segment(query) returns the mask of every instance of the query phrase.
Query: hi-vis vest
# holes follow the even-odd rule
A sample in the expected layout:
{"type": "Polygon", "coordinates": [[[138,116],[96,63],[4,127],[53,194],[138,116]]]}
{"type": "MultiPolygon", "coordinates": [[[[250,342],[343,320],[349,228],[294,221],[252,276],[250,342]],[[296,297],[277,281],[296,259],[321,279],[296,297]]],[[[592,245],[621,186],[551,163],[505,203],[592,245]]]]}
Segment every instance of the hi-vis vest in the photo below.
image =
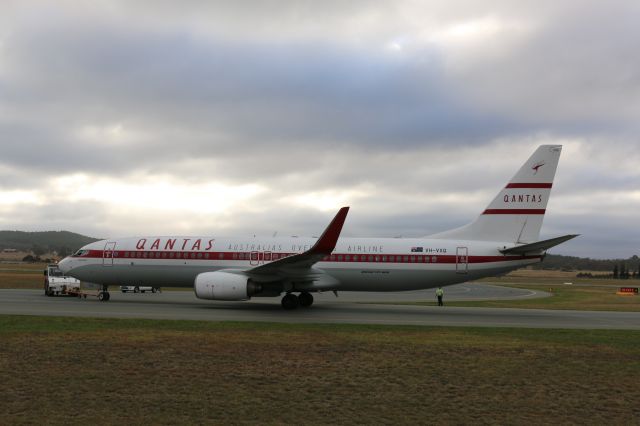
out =
{"type": "Polygon", "coordinates": [[[436,296],[443,296],[444,293],[443,289],[437,289],[436,292],[436,296]]]}

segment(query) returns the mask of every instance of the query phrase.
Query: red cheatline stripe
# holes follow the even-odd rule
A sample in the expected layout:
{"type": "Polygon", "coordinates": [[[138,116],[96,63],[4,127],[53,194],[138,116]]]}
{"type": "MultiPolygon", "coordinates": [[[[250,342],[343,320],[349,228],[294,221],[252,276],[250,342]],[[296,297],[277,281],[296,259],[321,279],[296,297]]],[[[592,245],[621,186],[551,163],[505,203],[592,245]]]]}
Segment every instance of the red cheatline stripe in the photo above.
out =
{"type": "MultiPolygon", "coordinates": [[[[265,252],[179,252],[120,250],[111,251],[91,250],[81,258],[93,258],[102,259],[110,265],[115,262],[122,264],[118,261],[134,262],[152,260],[164,261],[168,260],[211,261],[247,261],[265,263],[295,254],[296,253],[272,253],[270,259],[265,258],[265,252]]],[[[467,262],[463,262],[460,256],[445,254],[424,254],[420,255],[410,254],[340,254],[336,253],[325,257],[320,261],[325,262],[350,263],[365,263],[418,264],[423,263],[442,264],[465,263],[469,264],[514,261],[528,259],[536,259],[541,257],[540,255],[526,256],[467,256],[467,262]]]]}
{"type": "Polygon", "coordinates": [[[535,215],[538,214],[542,215],[545,214],[546,209],[486,209],[483,213],[483,215],[496,214],[500,214],[504,215],[509,214],[531,214],[535,215]]]}
{"type": "Polygon", "coordinates": [[[552,188],[552,183],[510,183],[505,187],[508,188],[552,188]]]}

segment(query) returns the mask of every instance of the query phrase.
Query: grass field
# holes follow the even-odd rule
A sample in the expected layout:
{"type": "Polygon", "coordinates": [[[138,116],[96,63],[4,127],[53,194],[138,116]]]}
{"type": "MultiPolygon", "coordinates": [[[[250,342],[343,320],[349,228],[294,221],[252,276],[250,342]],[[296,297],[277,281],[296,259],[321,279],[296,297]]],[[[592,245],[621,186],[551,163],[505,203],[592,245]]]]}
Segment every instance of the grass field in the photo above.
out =
{"type": "MultiPolygon", "coordinates": [[[[43,272],[47,265],[44,263],[5,263],[0,265],[0,289],[43,289],[44,283],[44,277],[43,272]]],[[[167,287],[163,287],[161,291],[178,291],[187,290],[192,291],[192,289],[167,287]]]]}
{"type": "MultiPolygon", "coordinates": [[[[529,299],[493,301],[446,302],[450,306],[546,309],[595,310],[639,312],[640,308],[640,296],[621,296],[616,294],[619,287],[627,286],[634,287],[640,287],[640,280],[617,280],[601,278],[576,278],[576,272],[572,272],[522,269],[515,271],[503,277],[479,280],[484,283],[550,292],[553,297],[529,299]]],[[[427,303],[432,306],[436,303],[427,303]]]]}
{"type": "Polygon", "coordinates": [[[25,289],[39,289],[43,288],[44,277],[43,272],[47,265],[43,263],[2,263],[0,266],[0,289],[12,288],[25,289]]]}
{"type": "Polygon", "coordinates": [[[0,402],[0,424],[170,424],[199,423],[222,424],[432,424],[631,424],[640,422],[640,331],[533,330],[329,325],[302,325],[87,319],[0,316],[0,402]]]}
{"type": "MultiPolygon", "coordinates": [[[[447,301],[445,287],[445,302],[446,306],[543,309],[595,310],[640,312],[640,296],[621,296],[616,294],[619,287],[627,286],[632,287],[640,287],[640,280],[617,280],[601,278],[576,278],[576,272],[537,270],[523,270],[515,271],[502,277],[486,278],[478,281],[483,283],[517,288],[537,290],[551,293],[553,297],[511,300],[481,301],[447,301]]],[[[431,306],[436,305],[435,301],[419,302],[406,302],[406,304],[431,306]]]]}
{"type": "Polygon", "coordinates": [[[450,306],[475,307],[516,308],[547,309],[590,310],[640,312],[640,296],[621,296],[616,294],[617,286],[558,285],[550,284],[508,284],[509,287],[534,289],[551,292],[553,297],[529,299],[494,301],[486,301],[454,302],[446,303],[450,306]]]}
{"type": "MultiPolygon", "coordinates": [[[[610,278],[577,278],[578,271],[536,270],[528,269],[520,269],[511,272],[504,276],[479,280],[482,282],[489,280],[504,284],[520,284],[524,283],[545,284],[563,284],[567,282],[575,284],[604,285],[634,285],[632,284],[640,285],[640,280],[631,279],[627,280],[614,280],[610,278]]],[[[601,271],[579,271],[585,273],[590,272],[595,275],[600,275],[605,273],[601,271]]]]}

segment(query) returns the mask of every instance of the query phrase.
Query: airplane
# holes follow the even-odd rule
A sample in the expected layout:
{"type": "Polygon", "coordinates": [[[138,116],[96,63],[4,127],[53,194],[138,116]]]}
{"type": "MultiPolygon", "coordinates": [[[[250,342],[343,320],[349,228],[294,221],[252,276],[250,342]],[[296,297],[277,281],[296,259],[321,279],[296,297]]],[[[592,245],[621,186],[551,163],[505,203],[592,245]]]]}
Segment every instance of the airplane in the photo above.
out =
{"type": "Polygon", "coordinates": [[[358,291],[379,292],[404,291],[433,288],[504,274],[512,270],[542,261],[548,249],[578,236],[573,234],[540,241],[539,236],[562,146],[558,145],[541,145],[475,220],[465,226],[421,238],[339,238],[350,207],[341,208],[319,238],[276,237],[224,238],[209,236],[149,236],[102,240],[86,245],[59,263],[59,267],[64,273],[82,281],[102,285],[99,300],[109,300],[108,285],[136,285],[192,287],[197,298],[227,301],[245,301],[255,297],[282,297],[281,306],[286,309],[312,306],[314,293],[328,291],[358,291]]]}

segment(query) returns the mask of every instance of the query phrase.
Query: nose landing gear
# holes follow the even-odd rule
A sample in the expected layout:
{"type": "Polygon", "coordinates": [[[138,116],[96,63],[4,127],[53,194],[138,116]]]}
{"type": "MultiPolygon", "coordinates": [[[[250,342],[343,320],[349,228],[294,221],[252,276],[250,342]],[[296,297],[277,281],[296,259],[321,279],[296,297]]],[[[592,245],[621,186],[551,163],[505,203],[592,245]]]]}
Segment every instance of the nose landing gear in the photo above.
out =
{"type": "Polygon", "coordinates": [[[97,296],[99,301],[105,301],[103,302],[109,301],[110,297],[110,293],[107,291],[100,291],[97,296]]]}
{"type": "Polygon", "coordinates": [[[105,301],[103,302],[109,301],[110,297],[110,293],[108,291],[108,287],[107,285],[103,285],[102,291],[99,292],[97,296],[99,301],[105,301]]]}

